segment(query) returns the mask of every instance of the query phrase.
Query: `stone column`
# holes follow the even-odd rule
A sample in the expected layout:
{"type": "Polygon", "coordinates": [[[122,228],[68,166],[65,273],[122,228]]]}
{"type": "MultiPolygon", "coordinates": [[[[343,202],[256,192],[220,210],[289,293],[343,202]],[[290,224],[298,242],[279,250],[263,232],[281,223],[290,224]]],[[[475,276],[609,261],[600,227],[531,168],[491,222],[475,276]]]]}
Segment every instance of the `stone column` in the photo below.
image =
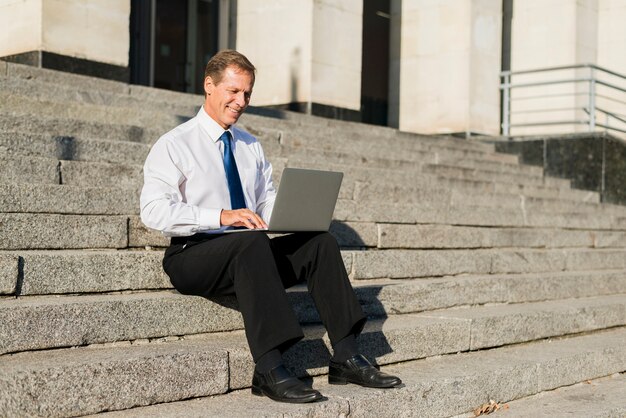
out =
{"type": "MultiPolygon", "coordinates": [[[[549,2],[538,0],[514,1],[512,28],[511,59],[511,71],[516,71],[591,63],[597,63],[598,33],[598,0],[557,0],[549,2]]],[[[588,92],[590,87],[588,82],[572,82],[528,88],[512,89],[512,124],[539,123],[563,121],[569,123],[560,125],[529,127],[512,127],[511,134],[540,134],[585,131],[589,128],[574,122],[587,120],[589,116],[583,108],[589,108],[588,92]]],[[[563,70],[550,72],[533,73],[526,75],[513,76],[512,83],[529,83],[543,81],[588,78],[590,74],[588,70],[563,70]]]]}
{"type": "Polygon", "coordinates": [[[3,2],[0,6],[0,25],[3,29],[0,45],[0,57],[13,61],[62,70],[83,69],[85,73],[95,73],[123,80],[128,78],[130,1],[126,0],[22,0],[24,1],[3,2]]]}
{"type": "Polygon", "coordinates": [[[501,37],[502,5],[500,1],[482,0],[400,0],[392,2],[392,25],[400,19],[400,36],[394,36],[392,27],[392,42],[400,42],[399,47],[392,45],[392,66],[390,85],[397,86],[399,106],[395,110],[399,116],[394,115],[393,97],[391,97],[390,121],[397,120],[397,127],[405,131],[433,134],[464,133],[497,134],[499,130],[499,77],[501,54],[501,37]],[[393,71],[394,66],[399,66],[399,80],[393,78],[398,71],[393,71]],[[399,49],[399,58],[393,51],[399,49]]]}
{"type": "Polygon", "coordinates": [[[239,0],[237,6],[237,49],[249,57],[258,70],[252,104],[258,106],[274,105],[309,112],[315,107],[358,111],[360,106],[361,39],[362,35],[362,0],[276,0],[259,2],[255,0],[239,0]]]}

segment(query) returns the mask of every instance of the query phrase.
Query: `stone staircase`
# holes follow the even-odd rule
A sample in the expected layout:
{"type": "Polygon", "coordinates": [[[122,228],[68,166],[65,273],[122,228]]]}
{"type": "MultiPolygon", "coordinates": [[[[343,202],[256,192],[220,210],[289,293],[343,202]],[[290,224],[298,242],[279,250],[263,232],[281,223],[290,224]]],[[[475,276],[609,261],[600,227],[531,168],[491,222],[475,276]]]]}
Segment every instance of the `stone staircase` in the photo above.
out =
{"type": "Polygon", "coordinates": [[[117,416],[463,416],[488,401],[510,402],[509,414],[526,415],[534,403],[554,402],[561,412],[576,407],[577,396],[596,401],[592,416],[622,416],[626,410],[623,374],[626,370],[626,207],[600,204],[597,193],[572,189],[567,180],[544,177],[541,168],[520,165],[516,156],[494,152],[493,145],[403,133],[391,129],[286,113],[274,117],[246,114],[239,123],[261,140],[278,178],[284,166],[342,170],[345,175],[331,230],[339,241],[348,272],[365,311],[371,319],[359,341],[362,350],[386,370],[402,376],[404,387],[385,391],[325,384],[329,343],[304,287],[290,289],[289,296],[305,329],[306,339],[288,353],[288,365],[302,376],[308,376],[329,400],[304,406],[280,404],[249,394],[252,364],[233,299],[211,301],[175,293],[160,266],[166,239],[142,226],[138,216],[138,196],[142,181],[141,167],[152,142],[176,124],[195,114],[203,98],[0,62],[0,385],[0,416],[73,416],[102,413],[117,416]],[[591,390],[599,386],[602,397],[591,390]]]}

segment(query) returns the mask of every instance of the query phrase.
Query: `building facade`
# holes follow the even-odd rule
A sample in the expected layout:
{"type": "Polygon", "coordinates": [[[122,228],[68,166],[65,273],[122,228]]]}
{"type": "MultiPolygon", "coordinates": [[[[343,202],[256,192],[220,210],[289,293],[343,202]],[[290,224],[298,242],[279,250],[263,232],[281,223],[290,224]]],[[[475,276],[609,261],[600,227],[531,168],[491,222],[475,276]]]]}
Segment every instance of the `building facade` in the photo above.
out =
{"type": "Polygon", "coordinates": [[[406,131],[431,134],[500,134],[504,126],[511,135],[601,129],[608,124],[626,130],[626,92],[626,46],[626,0],[393,0],[0,0],[0,55],[2,59],[180,91],[201,93],[203,65],[219,49],[234,48],[247,55],[259,69],[252,104],[295,110],[330,117],[391,126],[406,131]],[[564,69],[520,74],[522,70],[568,66],[564,69]],[[511,71],[511,75],[502,79],[501,71],[511,71]],[[596,67],[568,67],[589,63],[596,67]],[[582,122],[593,119],[594,127],[582,122]]]}

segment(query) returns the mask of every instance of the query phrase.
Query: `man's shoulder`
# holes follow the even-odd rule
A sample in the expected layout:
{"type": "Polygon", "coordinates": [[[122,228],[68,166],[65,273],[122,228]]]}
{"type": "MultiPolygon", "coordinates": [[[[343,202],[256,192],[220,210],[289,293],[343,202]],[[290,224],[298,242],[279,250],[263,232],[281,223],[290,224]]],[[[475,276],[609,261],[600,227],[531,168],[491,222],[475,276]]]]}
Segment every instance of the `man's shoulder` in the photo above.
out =
{"type": "Polygon", "coordinates": [[[180,140],[184,140],[189,134],[191,132],[198,128],[198,124],[197,117],[193,117],[188,120],[172,129],[161,136],[159,140],[167,141],[180,140]]]}
{"type": "Polygon", "coordinates": [[[257,138],[248,132],[240,128],[235,125],[234,124],[231,128],[231,129],[235,138],[244,142],[249,145],[253,144],[258,142],[257,138]]]}

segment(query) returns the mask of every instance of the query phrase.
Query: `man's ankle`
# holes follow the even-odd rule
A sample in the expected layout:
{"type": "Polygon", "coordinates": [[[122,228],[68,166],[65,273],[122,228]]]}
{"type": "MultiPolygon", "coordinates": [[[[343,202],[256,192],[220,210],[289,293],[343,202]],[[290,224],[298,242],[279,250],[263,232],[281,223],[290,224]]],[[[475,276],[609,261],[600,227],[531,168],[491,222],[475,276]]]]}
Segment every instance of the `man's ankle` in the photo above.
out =
{"type": "Polygon", "coordinates": [[[342,363],[346,361],[354,356],[358,353],[358,347],[356,341],[356,335],[350,334],[339,341],[333,346],[334,352],[331,360],[335,362],[342,363]]]}
{"type": "Polygon", "coordinates": [[[261,373],[266,373],[275,368],[283,364],[282,355],[278,349],[273,349],[264,354],[260,356],[256,363],[255,367],[255,371],[261,373]]]}

